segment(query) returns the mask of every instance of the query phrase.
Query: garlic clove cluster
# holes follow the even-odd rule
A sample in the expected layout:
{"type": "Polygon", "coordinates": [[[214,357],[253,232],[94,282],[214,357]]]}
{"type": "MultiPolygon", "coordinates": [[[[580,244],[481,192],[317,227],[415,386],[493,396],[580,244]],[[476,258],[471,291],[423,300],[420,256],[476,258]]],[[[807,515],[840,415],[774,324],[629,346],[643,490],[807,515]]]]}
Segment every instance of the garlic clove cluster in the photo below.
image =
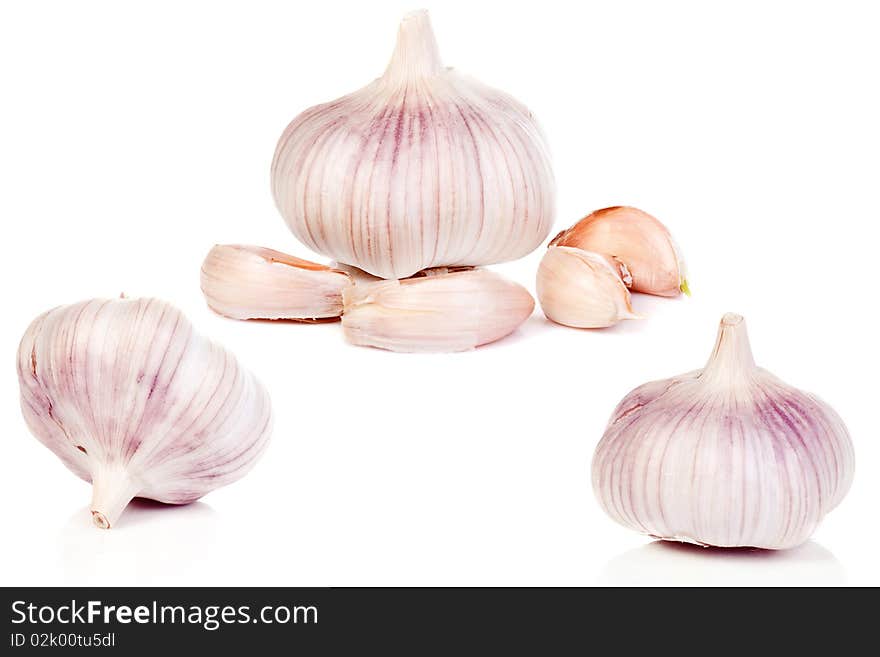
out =
{"type": "Polygon", "coordinates": [[[531,315],[534,309],[534,301],[526,289],[489,271],[478,269],[454,270],[443,269],[412,278],[359,284],[343,291],[344,309],[342,324],[347,340],[353,344],[403,352],[451,352],[468,350],[500,339],[511,333],[531,315]]]}
{"type": "Polygon", "coordinates": [[[540,264],[537,277],[537,294],[541,307],[548,319],[560,324],[580,328],[599,328],[611,326],[623,319],[635,319],[641,317],[632,310],[630,294],[624,282],[630,277],[626,266],[612,258],[572,247],[552,247],[547,250],[540,264]]]}
{"type": "Polygon", "coordinates": [[[286,128],[277,145],[271,169],[272,189],[277,207],[296,237],[312,250],[384,278],[399,279],[436,266],[483,265],[518,259],[537,248],[549,233],[554,218],[555,188],[547,148],[540,130],[530,112],[516,100],[442,65],[426,11],[406,15],[400,26],[397,45],[384,75],[365,87],[339,99],[304,111],[286,128]]]}
{"type": "Polygon", "coordinates": [[[237,319],[281,319],[310,320],[338,318],[342,311],[342,290],[352,284],[350,276],[345,272],[263,247],[240,245],[215,245],[206,256],[201,269],[201,288],[209,306],[218,314],[237,319]]]}
{"type": "Polygon", "coordinates": [[[843,421],[826,403],[787,384],[754,364],[743,318],[729,313],[721,321],[715,348],[706,366],[701,370],[646,384],[630,392],[618,405],[595,452],[592,465],[592,485],[601,507],[617,522],[650,536],[711,546],[780,549],[794,547],[807,540],[823,517],[838,505],[851,487],[854,471],[854,449],[843,421]]]}
{"type": "Polygon", "coordinates": [[[634,207],[616,206],[598,210],[585,217],[573,226],[561,232],[550,242],[550,246],[567,246],[613,256],[626,265],[632,277],[631,287],[633,291],[656,295],[673,297],[688,291],[684,262],[679,250],[668,229],[654,217],[634,207]]]}
{"type": "Polygon", "coordinates": [[[91,508],[94,525],[105,529],[115,526],[120,514],[133,497],[142,497],[172,504],[187,504],[215,489],[238,480],[248,472],[265,449],[272,428],[269,395],[257,380],[240,366],[232,354],[197,334],[182,313],[167,303],[153,299],[96,299],[49,310],[33,321],[22,338],[17,355],[23,417],[34,436],[57,455],[72,472],[93,485],[91,508]]]}
{"type": "Polygon", "coordinates": [[[408,279],[387,281],[347,265],[325,266],[261,247],[234,245],[216,245],[209,253],[202,267],[202,288],[210,307],[220,314],[239,319],[259,318],[304,320],[345,316],[342,328],[351,343],[400,351],[462,351],[500,339],[517,328],[534,310],[534,301],[525,289],[490,272],[469,267],[438,267],[425,270],[408,279]]]}
{"type": "Polygon", "coordinates": [[[595,211],[571,227],[559,233],[551,242],[539,266],[537,277],[538,297],[545,315],[557,323],[580,328],[599,328],[614,325],[622,319],[640,318],[632,310],[629,290],[663,296],[676,296],[682,291],[690,295],[684,271],[684,264],[677,247],[666,227],[649,214],[632,207],[616,206],[595,211]]]}

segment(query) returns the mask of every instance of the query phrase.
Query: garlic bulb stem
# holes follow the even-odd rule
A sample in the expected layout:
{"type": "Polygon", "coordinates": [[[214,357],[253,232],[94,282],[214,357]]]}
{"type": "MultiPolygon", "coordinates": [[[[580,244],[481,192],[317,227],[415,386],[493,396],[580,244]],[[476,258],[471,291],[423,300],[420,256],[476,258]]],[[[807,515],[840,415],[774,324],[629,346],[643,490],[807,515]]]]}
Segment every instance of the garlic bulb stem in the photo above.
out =
{"type": "Polygon", "coordinates": [[[443,68],[438,45],[426,10],[417,10],[404,17],[399,28],[396,46],[383,78],[387,82],[394,84],[404,84],[441,73],[443,68]]]}
{"type": "Polygon", "coordinates": [[[716,385],[723,384],[733,385],[739,382],[747,383],[757,367],[752,354],[744,318],[740,315],[733,313],[726,313],[720,323],[715,345],[711,355],[699,378],[704,383],[716,385]]]}
{"type": "Polygon", "coordinates": [[[131,478],[124,467],[120,465],[97,464],[95,471],[92,475],[92,498],[90,506],[93,521],[96,527],[103,529],[109,529],[115,525],[119,517],[128,504],[138,493],[143,487],[131,478]]]}

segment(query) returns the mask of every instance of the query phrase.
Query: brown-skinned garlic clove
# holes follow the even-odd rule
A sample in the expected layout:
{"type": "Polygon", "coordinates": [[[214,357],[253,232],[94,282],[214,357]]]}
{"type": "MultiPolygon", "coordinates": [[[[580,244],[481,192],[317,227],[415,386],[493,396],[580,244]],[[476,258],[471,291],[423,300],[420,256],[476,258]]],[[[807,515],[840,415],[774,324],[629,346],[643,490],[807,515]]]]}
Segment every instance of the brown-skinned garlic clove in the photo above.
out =
{"type": "Polygon", "coordinates": [[[630,294],[624,281],[631,280],[627,266],[613,258],[571,247],[550,247],[545,253],[538,269],[536,284],[538,300],[546,317],[556,323],[578,328],[601,328],[611,326],[624,319],[637,319],[641,317],[632,310],[630,294]]]}
{"type": "Polygon", "coordinates": [[[347,340],[354,344],[404,352],[451,352],[468,350],[500,339],[510,334],[530,316],[534,309],[534,300],[525,288],[484,269],[452,270],[428,270],[421,275],[407,279],[360,284],[343,291],[344,309],[342,324],[347,340]]]}
{"type": "Polygon", "coordinates": [[[232,354],[197,334],[185,316],[170,304],[154,299],[96,299],[49,310],[30,323],[17,351],[22,414],[32,434],[59,457],[73,473],[92,484],[91,512],[94,525],[103,529],[112,528],[131,499],[141,497],[171,504],[187,504],[215,489],[238,480],[251,469],[267,445],[271,429],[271,404],[265,388],[235,360],[232,354]]]}
{"type": "Polygon", "coordinates": [[[352,279],[346,272],[263,247],[244,245],[215,245],[205,258],[201,270],[201,288],[209,306],[219,314],[236,319],[285,319],[306,321],[338,318],[342,311],[342,290],[352,284],[352,279]]]}
{"type": "Polygon", "coordinates": [[[632,276],[631,290],[653,295],[673,297],[683,292],[689,294],[684,263],[679,250],[668,229],[654,217],[636,208],[627,206],[616,206],[598,210],[585,217],[571,227],[561,232],[550,242],[550,246],[568,246],[612,256],[625,264],[632,276]]]}
{"type": "Polygon", "coordinates": [[[855,467],[853,446],[843,421],[832,408],[814,396],[790,386],[754,363],[742,316],[727,313],[721,321],[714,350],[705,368],[663,380],[647,383],[631,391],[616,407],[591,462],[594,493],[605,512],[620,524],[657,538],[721,547],[791,548],[806,541],[824,516],[837,506],[851,487],[855,467]]]}

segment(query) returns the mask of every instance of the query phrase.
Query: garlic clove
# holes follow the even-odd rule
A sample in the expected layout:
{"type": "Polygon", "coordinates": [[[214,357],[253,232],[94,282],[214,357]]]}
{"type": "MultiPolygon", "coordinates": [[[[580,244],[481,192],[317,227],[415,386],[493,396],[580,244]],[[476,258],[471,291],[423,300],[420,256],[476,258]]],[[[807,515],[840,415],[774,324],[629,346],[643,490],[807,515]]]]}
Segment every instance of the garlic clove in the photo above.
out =
{"type": "Polygon", "coordinates": [[[853,483],[854,447],[842,419],[826,403],[789,385],[754,364],[743,317],[729,313],[722,319],[713,353],[704,369],[643,385],[630,392],[616,408],[593,457],[592,487],[603,510],[620,524],[658,538],[721,547],[790,548],[805,542],[825,515],[839,504],[853,483]]]}
{"type": "Polygon", "coordinates": [[[342,311],[342,290],[353,283],[348,273],[263,247],[240,245],[215,245],[204,260],[201,270],[201,287],[209,306],[219,314],[236,319],[281,319],[310,320],[338,318],[342,311]]]}
{"type": "Polygon", "coordinates": [[[32,434],[62,460],[77,476],[92,483],[93,495],[90,507],[95,527],[114,528],[122,511],[135,496],[172,504],[186,504],[247,474],[265,449],[271,430],[271,408],[268,393],[251,374],[240,366],[232,354],[197,334],[182,313],[169,304],[155,299],[97,299],[52,309],[32,321],[18,348],[18,369],[22,414],[32,434]]]}
{"type": "Polygon", "coordinates": [[[298,239],[313,250],[382,278],[402,279],[430,267],[489,264],[517,259],[536,249],[550,232],[555,213],[555,186],[546,142],[531,112],[516,100],[442,65],[427,12],[421,11],[406,15],[400,26],[396,48],[384,75],[362,89],[331,102],[308,109],[295,118],[280,137],[272,163],[271,180],[276,207],[298,239]]]}
{"type": "Polygon", "coordinates": [[[526,289],[487,270],[474,270],[429,272],[425,275],[403,280],[384,281],[347,288],[343,293],[344,309],[342,323],[346,339],[353,344],[403,352],[451,352],[468,350],[500,339],[511,333],[531,315],[534,309],[534,301],[526,289]]]}
{"type": "Polygon", "coordinates": [[[571,227],[561,232],[550,242],[550,246],[568,246],[598,253],[613,255],[627,266],[632,276],[631,289],[636,292],[673,297],[682,292],[690,294],[686,279],[685,266],[679,250],[668,229],[654,217],[636,208],[625,206],[616,206],[595,211],[571,227]]]}
{"type": "Polygon", "coordinates": [[[637,319],[642,318],[632,310],[630,294],[626,287],[625,280],[631,280],[627,267],[613,258],[571,247],[551,247],[546,252],[539,266],[537,277],[537,296],[542,309],[547,318],[557,323],[578,328],[599,328],[611,326],[623,319],[637,319]]]}

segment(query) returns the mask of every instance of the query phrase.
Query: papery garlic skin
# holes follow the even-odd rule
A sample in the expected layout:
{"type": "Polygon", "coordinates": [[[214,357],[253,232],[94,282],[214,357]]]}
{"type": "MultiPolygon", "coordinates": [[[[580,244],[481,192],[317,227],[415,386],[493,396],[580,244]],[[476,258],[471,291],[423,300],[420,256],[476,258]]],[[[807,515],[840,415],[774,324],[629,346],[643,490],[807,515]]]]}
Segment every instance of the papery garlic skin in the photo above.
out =
{"type": "Polygon", "coordinates": [[[824,516],[839,504],[851,486],[854,470],[854,449],[843,421],[829,406],[812,395],[793,388],[754,364],[742,316],[728,314],[723,318],[713,354],[704,369],[637,387],[619,403],[595,452],[592,467],[593,489],[602,508],[617,522],[653,537],[719,547],[791,548],[806,541],[824,516]]]}
{"type": "Polygon", "coordinates": [[[630,294],[625,285],[629,273],[626,267],[612,258],[570,247],[550,247],[543,257],[538,269],[536,285],[538,299],[542,309],[547,318],[557,323],[578,328],[601,328],[611,326],[624,319],[637,319],[641,317],[632,310],[630,294]]]}
{"type": "Polygon", "coordinates": [[[534,311],[534,300],[525,288],[486,270],[474,269],[448,272],[427,272],[427,275],[398,281],[359,284],[344,291],[344,310],[342,323],[346,339],[353,344],[401,352],[451,352],[464,351],[501,339],[516,330],[534,311]]]}
{"type": "Polygon", "coordinates": [[[272,189],[278,209],[296,236],[310,249],[383,278],[403,278],[435,266],[482,265],[517,259],[536,249],[548,235],[554,219],[555,188],[547,149],[542,135],[530,112],[513,98],[442,66],[426,11],[410,13],[401,23],[396,50],[384,75],[357,92],[307,110],[294,119],[281,136],[272,164],[272,189]]]}
{"type": "Polygon", "coordinates": [[[186,504],[247,474],[265,448],[271,431],[271,410],[268,392],[225,350],[197,334],[182,313],[165,302],[153,299],[97,299],[52,309],[36,318],[26,331],[18,350],[18,369],[23,417],[36,438],[55,453],[71,471],[94,486],[90,508],[96,527],[111,528],[130,500],[137,496],[172,504],[186,504]]]}
{"type": "Polygon", "coordinates": [[[352,284],[355,285],[378,282],[384,280],[366,272],[356,267],[342,263],[336,262],[332,262],[330,266],[334,269],[346,273],[350,278],[352,284]]]}
{"type": "Polygon", "coordinates": [[[201,267],[201,288],[209,306],[219,314],[236,319],[281,319],[308,320],[338,318],[342,311],[342,290],[352,284],[351,278],[344,272],[267,248],[247,245],[215,245],[207,255],[201,267]]]}
{"type": "Polygon", "coordinates": [[[678,296],[682,291],[689,294],[685,264],[678,247],[667,228],[653,216],[636,208],[625,206],[615,206],[595,211],[559,234],[550,242],[550,246],[570,246],[615,257],[626,265],[632,276],[631,289],[637,292],[670,297],[678,296]]]}

